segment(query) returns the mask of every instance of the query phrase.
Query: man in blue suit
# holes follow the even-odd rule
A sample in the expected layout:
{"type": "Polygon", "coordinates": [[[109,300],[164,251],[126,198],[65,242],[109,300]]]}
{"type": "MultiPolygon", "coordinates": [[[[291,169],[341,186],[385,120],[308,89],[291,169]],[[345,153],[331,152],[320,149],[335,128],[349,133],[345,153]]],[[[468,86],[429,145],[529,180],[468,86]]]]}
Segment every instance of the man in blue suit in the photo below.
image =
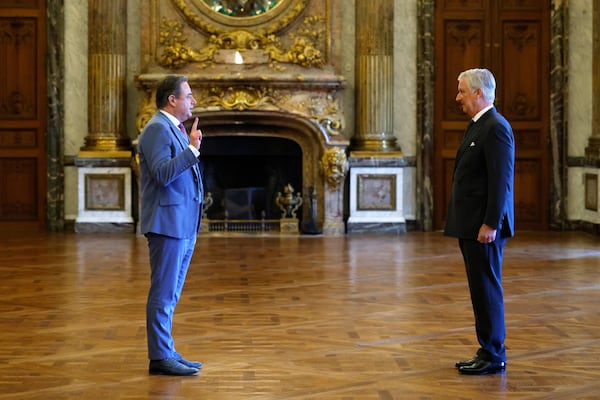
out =
{"type": "Polygon", "coordinates": [[[457,362],[456,366],[461,374],[481,375],[506,371],[506,363],[504,306],[502,280],[502,262],[504,248],[508,238],[514,236],[514,167],[515,149],[512,129],[507,120],[494,108],[496,82],[492,73],[486,69],[470,69],[459,74],[457,101],[471,121],[456,155],[451,195],[444,234],[458,239],[466,270],[475,320],[476,333],[480,348],[472,359],[457,362]]]}
{"type": "Polygon", "coordinates": [[[167,76],[158,86],[156,93],[156,105],[159,111],[151,118],[141,133],[138,143],[141,183],[141,231],[148,240],[151,280],[146,309],[147,319],[147,336],[150,374],[177,375],[196,375],[203,363],[185,360],[175,349],[171,333],[174,310],[179,300],[194,249],[201,220],[203,189],[198,157],[202,134],[197,128],[198,118],[194,120],[190,133],[186,134],[183,122],[191,118],[193,108],[196,103],[186,76],[167,76]]]}

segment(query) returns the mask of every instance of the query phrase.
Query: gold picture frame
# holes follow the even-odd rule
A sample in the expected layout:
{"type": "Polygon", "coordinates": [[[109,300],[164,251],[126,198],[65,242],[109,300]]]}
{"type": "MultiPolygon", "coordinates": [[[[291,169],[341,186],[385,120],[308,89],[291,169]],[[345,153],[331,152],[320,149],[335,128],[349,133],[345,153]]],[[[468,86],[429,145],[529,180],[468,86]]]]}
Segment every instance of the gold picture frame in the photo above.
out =
{"type": "Polygon", "coordinates": [[[372,211],[392,211],[396,209],[396,174],[357,174],[357,191],[356,195],[357,203],[357,210],[372,211]]]}
{"type": "Polygon", "coordinates": [[[85,210],[125,210],[124,190],[125,184],[125,174],[85,174],[85,210]]]}

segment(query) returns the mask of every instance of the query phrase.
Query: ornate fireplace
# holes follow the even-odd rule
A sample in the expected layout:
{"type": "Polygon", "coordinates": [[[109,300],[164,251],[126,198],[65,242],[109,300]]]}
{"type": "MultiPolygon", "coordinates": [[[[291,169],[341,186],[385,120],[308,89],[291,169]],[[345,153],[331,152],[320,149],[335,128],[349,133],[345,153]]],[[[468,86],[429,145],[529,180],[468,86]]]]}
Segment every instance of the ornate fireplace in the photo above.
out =
{"type": "MultiPolygon", "coordinates": [[[[215,193],[215,189],[234,191],[238,189],[264,189],[264,207],[256,206],[249,219],[259,219],[263,211],[267,220],[290,217],[276,203],[278,195],[282,196],[288,184],[294,189],[292,195],[303,200],[297,216],[301,233],[343,234],[343,172],[345,168],[345,141],[332,140],[323,128],[306,118],[286,112],[248,110],[240,111],[199,112],[204,138],[202,153],[204,178],[207,191],[211,191],[214,201],[223,211],[229,211],[229,217],[236,219],[227,208],[222,206],[227,199],[222,192],[215,193]]],[[[211,213],[210,207],[207,211],[207,219],[224,219],[223,215],[211,213]]]]}
{"type": "MultiPolygon", "coordinates": [[[[199,108],[197,114],[203,134],[201,153],[203,176],[206,191],[210,194],[213,209],[206,209],[206,219],[226,220],[228,215],[222,215],[225,198],[225,190],[261,188],[265,191],[265,206],[255,210],[256,214],[251,219],[274,219],[286,217],[281,209],[275,208],[273,203],[285,190],[288,184],[295,189],[293,195],[302,198],[302,206],[297,217],[300,231],[306,233],[322,233],[328,235],[344,235],[343,208],[344,180],[346,169],[346,149],[348,142],[342,135],[329,129],[333,122],[326,118],[320,121],[309,118],[304,115],[283,110],[266,110],[256,109],[234,110],[227,109],[209,110],[199,108]],[[267,215],[259,215],[263,210],[267,215]]],[[[148,104],[153,98],[153,88],[160,78],[149,80],[140,75],[140,84],[148,89],[148,104]]],[[[156,110],[148,105],[145,114],[140,112],[140,127],[144,126],[145,122],[156,110]]],[[[191,85],[196,88],[201,87],[191,76],[191,85]]],[[[195,95],[201,100],[202,95],[195,95]]]]}
{"type": "Polygon", "coordinates": [[[197,102],[195,112],[204,135],[202,153],[204,180],[211,197],[206,199],[205,214],[207,220],[225,220],[245,214],[250,219],[296,218],[301,232],[340,235],[345,233],[343,206],[344,184],[347,167],[346,156],[348,141],[343,135],[344,119],[340,94],[346,82],[337,72],[335,61],[340,55],[334,43],[339,43],[339,22],[330,11],[336,0],[317,1],[299,0],[258,1],[171,0],[165,1],[151,0],[149,7],[142,10],[142,59],[147,61],[142,73],[136,77],[141,96],[137,122],[139,131],[156,111],[154,104],[155,87],[166,74],[186,74],[197,102]],[[287,200],[299,206],[294,210],[279,206],[287,200]],[[244,198],[257,202],[243,205],[244,198]]]}

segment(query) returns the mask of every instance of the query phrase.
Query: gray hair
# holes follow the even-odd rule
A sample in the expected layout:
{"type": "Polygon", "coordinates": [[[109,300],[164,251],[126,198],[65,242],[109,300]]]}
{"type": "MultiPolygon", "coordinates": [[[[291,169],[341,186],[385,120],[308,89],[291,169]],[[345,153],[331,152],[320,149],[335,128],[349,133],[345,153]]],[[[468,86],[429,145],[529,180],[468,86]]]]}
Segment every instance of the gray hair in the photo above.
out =
{"type": "Polygon", "coordinates": [[[496,82],[494,76],[489,70],[481,68],[475,68],[473,69],[465,70],[458,75],[458,80],[465,79],[468,87],[471,91],[481,89],[485,100],[491,103],[493,103],[495,99],[496,82]]]}

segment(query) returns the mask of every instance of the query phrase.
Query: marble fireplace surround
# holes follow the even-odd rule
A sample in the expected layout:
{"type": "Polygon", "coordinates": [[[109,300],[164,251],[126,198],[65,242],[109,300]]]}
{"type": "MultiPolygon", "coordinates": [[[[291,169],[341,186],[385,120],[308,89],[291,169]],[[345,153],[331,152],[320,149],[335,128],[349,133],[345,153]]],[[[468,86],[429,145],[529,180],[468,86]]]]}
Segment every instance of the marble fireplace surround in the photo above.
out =
{"type": "MultiPolygon", "coordinates": [[[[197,101],[194,116],[199,116],[199,124],[205,138],[224,137],[231,139],[236,137],[281,138],[293,141],[300,147],[302,155],[302,188],[294,188],[294,192],[300,192],[305,205],[310,201],[310,193],[314,193],[313,207],[302,206],[302,216],[298,215],[300,227],[307,223],[315,222],[318,229],[323,235],[336,236],[345,235],[344,212],[344,184],[347,167],[345,155],[349,144],[339,129],[343,123],[340,109],[335,101],[335,94],[343,87],[343,81],[336,79],[307,81],[301,80],[281,82],[239,81],[208,80],[204,78],[187,75],[197,101]]],[[[153,101],[157,83],[165,76],[158,74],[137,76],[137,84],[147,95],[139,113],[137,125],[140,129],[156,111],[153,101]]]]}

